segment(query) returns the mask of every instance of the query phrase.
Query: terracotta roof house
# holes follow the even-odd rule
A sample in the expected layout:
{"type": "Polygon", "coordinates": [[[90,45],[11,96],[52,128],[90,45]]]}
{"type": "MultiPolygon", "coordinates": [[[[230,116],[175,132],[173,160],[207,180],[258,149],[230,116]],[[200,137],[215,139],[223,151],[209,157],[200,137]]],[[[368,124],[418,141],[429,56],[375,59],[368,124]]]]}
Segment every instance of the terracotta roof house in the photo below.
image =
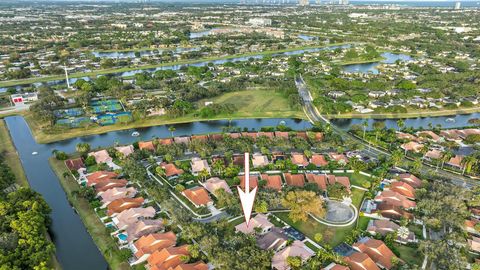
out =
{"type": "Polygon", "coordinates": [[[459,132],[460,136],[464,139],[468,137],[470,135],[476,135],[480,134],[480,129],[462,129],[464,130],[459,130],[459,132]]]}
{"type": "Polygon", "coordinates": [[[221,134],[210,134],[208,135],[211,140],[218,141],[223,140],[223,135],[221,134]]]}
{"type": "Polygon", "coordinates": [[[435,133],[431,131],[427,130],[429,131],[421,131],[417,132],[417,136],[421,137],[425,137],[432,141],[437,142],[439,142],[443,139],[435,133]]]}
{"type": "Polygon", "coordinates": [[[346,187],[348,191],[349,189],[350,191],[350,182],[349,177],[345,176],[336,176],[335,178],[335,182],[340,184],[346,187]]]}
{"type": "Polygon", "coordinates": [[[366,254],[378,265],[382,268],[388,269],[392,269],[392,257],[396,257],[391,250],[387,247],[383,241],[371,238],[365,237],[353,245],[354,248],[366,254]]]}
{"type": "Polygon", "coordinates": [[[178,169],[174,164],[170,163],[166,164],[163,164],[161,165],[162,167],[165,171],[165,176],[168,178],[176,176],[179,176],[183,174],[185,172],[181,169],[178,169]]]}
{"type": "Polygon", "coordinates": [[[108,190],[112,188],[116,188],[125,187],[128,183],[128,181],[124,179],[105,179],[101,180],[94,185],[97,195],[99,195],[108,190]]]}
{"type": "Polygon", "coordinates": [[[121,146],[115,147],[116,150],[121,153],[126,157],[132,154],[133,152],[134,154],[134,149],[133,145],[128,145],[126,146],[121,146]]]}
{"type": "Polygon", "coordinates": [[[252,163],[254,168],[263,167],[269,164],[269,162],[268,157],[259,153],[254,153],[252,156],[252,163]]]}
{"type": "Polygon", "coordinates": [[[107,151],[108,150],[99,150],[101,151],[92,152],[88,153],[88,156],[92,156],[94,157],[97,164],[106,163],[112,162],[113,160],[109,155],[107,151]]]}
{"type": "Polygon", "coordinates": [[[107,213],[110,217],[111,216],[115,215],[127,209],[140,207],[143,203],[144,202],[144,198],[140,197],[138,198],[128,198],[118,199],[110,203],[107,207],[108,210],[107,213]]]}
{"type": "Polygon", "coordinates": [[[311,160],[310,158],[310,163],[311,163],[317,166],[318,167],[323,167],[328,165],[328,162],[323,155],[319,154],[313,154],[311,160]]]}
{"type": "Polygon", "coordinates": [[[374,234],[386,235],[386,234],[395,232],[396,231],[400,228],[400,226],[393,222],[389,220],[385,220],[381,219],[379,220],[371,219],[367,227],[367,232],[374,234]]]}
{"type": "Polygon", "coordinates": [[[208,135],[192,135],[191,138],[191,140],[195,140],[202,141],[204,142],[208,140],[208,135]]]}
{"type": "Polygon", "coordinates": [[[193,175],[199,175],[197,174],[204,170],[208,171],[210,174],[210,168],[207,161],[205,160],[203,160],[197,157],[195,157],[191,159],[191,171],[193,175]]]}
{"type": "Polygon", "coordinates": [[[137,190],[133,187],[125,188],[127,187],[121,187],[119,188],[113,188],[106,191],[101,194],[100,195],[103,206],[104,207],[108,206],[110,203],[118,199],[127,198],[133,198],[137,194],[137,190]]]}
{"type": "Polygon", "coordinates": [[[407,140],[417,140],[417,139],[414,135],[406,133],[401,132],[397,132],[396,135],[398,139],[407,140]]]}
{"type": "Polygon", "coordinates": [[[171,231],[164,233],[154,233],[143,236],[136,241],[131,246],[132,251],[137,259],[136,264],[140,263],[144,261],[153,253],[158,250],[171,247],[175,245],[177,238],[175,234],[171,231]]]}
{"type": "Polygon", "coordinates": [[[171,247],[156,251],[147,259],[150,270],[169,270],[170,268],[174,268],[179,265],[183,263],[182,258],[189,255],[188,249],[188,245],[184,245],[179,247],[171,247]]]}
{"type": "Polygon", "coordinates": [[[308,173],[307,175],[306,173],[306,178],[309,183],[316,183],[319,189],[324,190],[328,189],[327,188],[327,176],[323,174],[321,175],[308,173]]]}
{"type": "Polygon", "coordinates": [[[274,134],[275,137],[280,137],[282,138],[289,139],[289,132],[287,132],[275,131],[274,134]]]}
{"type": "Polygon", "coordinates": [[[302,260],[302,262],[306,262],[308,259],[314,255],[314,252],[309,249],[303,242],[296,240],[290,245],[280,251],[275,253],[272,259],[272,269],[283,270],[291,269],[290,268],[287,262],[287,257],[300,257],[302,260]]]}
{"type": "Polygon", "coordinates": [[[349,270],[350,268],[346,266],[341,265],[334,263],[332,263],[330,264],[324,268],[321,269],[323,270],[349,270]]]}
{"type": "Polygon", "coordinates": [[[470,220],[465,220],[464,225],[466,231],[473,234],[478,234],[479,232],[475,229],[475,225],[479,223],[480,221],[475,219],[468,219],[470,220]]]}
{"type": "Polygon", "coordinates": [[[320,132],[315,132],[314,135],[314,139],[317,141],[322,141],[324,137],[324,134],[320,132]]]}
{"type": "Polygon", "coordinates": [[[414,188],[418,188],[422,186],[422,182],[419,178],[412,174],[408,173],[403,173],[405,174],[400,174],[399,177],[400,180],[407,183],[414,188]]]}
{"type": "Polygon", "coordinates": [[[396,206],[383,202],[382,202],[377,205],[377,207],[376,211],[382,216],[390,219],[399,220],[403,217],[409,219],[413,219],[413,215],[412,214],[407,212],[400,207],[396,206]]]}
{"type": "Polygon", "coordinates": [[[243,167],[245,164],[245,158],[244,154],[239,154],[241,155],[236,154],[238,155],[233,155],[232,160],[233,158],[233,164],[237,166],[243,167]]]}
{"type": "Polygon", "coordinates": [[[155,151],[155,147],[153,143],[153,141],[141,141],[137,143],[139,144],[138,145],[140,150],[144,150],[155,151]]]}
{"type": "Polygon", "coordinates": [[[433,150],[429,150],[427,153],[426,152],[424,157],[429,159],[432,160],[437,160],[441,158],[442,157],[442,153],[441,151],[436,149],[431,149],[433,150]]]}
{"type": "Polygon", "coordinates": [[[204,183],[204,187],[211,193],[215,195],[215,191],[219,189],[223,189],[228,193],[232,194],[232,192],[229,186],[226,181],[221,179],[217,177],[213,177],[209,179],[204,183]]]}
{"type": "Polygon", "coordinates": [[[173,268],[168,269],[177,270],[208,270],[209,268],[209,266],[203,262],[202,261],[198,261],[200,262],[197,262],[189,264],[181,264],[172,269],[173,268]]]}
{"type": "Polygon", "coordinates": [[[268,219],[264,214],[257,214],[255,217],[251,218],[247,228],[247,226],[246,222],[244,222],[235,226],[235,230],[238,232],[241,232],[245,234],[251,234],[255,233],[255,228],[260,228],[261,230],[259,234],[262,235],[270,231],[274,226],[268,219]]]}
{"type": "Polygon", "coordinates": [[[261,178],[267,182],[265,187],[268,188],[274,189],[280,191],[282,188],[282,183],[281,176],[279,175],[274,175],[262,174],[261,178]]]}
{"type": "Polygon", "coordinates": [[[408,209],[416,207],[416,203],[415,202],[408,199],[404,196],[394,191],[390,190],[385,190],[375,197],[375,201],[382,202],[393,205],[394,206],[401,207],[405,209],[408,209]]]}
{"type": "Polygon", "coordinates": [[[415,199],[415,190],[412,186],[405,182],[399,181],[395,181],[397,182],[393,182],[388,188],[393,191],[394,191],[408,198],[415,199]]]}
{"type": "Polygon", "coordinates": [[[308,137],[306,132],[304,131],[300,131],[296,133],[296,136],[300,138],[304,138],[302,139],[308,140],[308,137]]]}
{"type": "Polygon", "coordinates": [[[236,139],[241,137],[241,133],[229,133],[228,136],[233,139],[236,139]]]}
{"type": "Polygon", "coordinates": [[[164,229],[163,221],[159,219],[141,219],[137,221],[137,222],[130,226],[126,229],[127,235],[127,242],[131,242],[145,235],[160,231],[164,229]]]}
{"type": "Polygon", "coordinates": [[[190,137],[186,136],[181,136],[183,137],[174,137],[174,139],[173,139],[175,143],[180,144],[189,144],[190,142],[190,137]]]}
{"type": "Polygon", "coordinates": [[[446,164],[450,166],[458,168],[462,168],[462,161],[464,157],[461,155],[457,155],[453,157],[449,160],[449,161],[444,164],[446,164]]]}
{"type": "Polygon", "coordinates": [[[287,243],[288,239],[288,238],[285,234],[282,229],[274,227],[271,230],[262,236],[258,237],[256,241],[260,249],[267,250],[271,250],[278,251],[285,247],[287,243]]]}
{"type": "Polygon", "coordinates": [[[164,139],[159,139],[157,140],[160,145],[171,145],[173,143],[173,139],[171,138],[162,138],[164,139]]]}
{"type": "Polygon", "coordinates": [[[469,239],[467,240],[469,248],[473,251],[479,253],[480,253],[480,238],[478,237],[472,236],[472,239],[469,239]]]}
{"type": "Polygon", "coordinates": [[[303,174],[298,174],[284,173],[284,177],[286,181],[287,185],[301,187],[303,187],[305,183],[305,178],[303,174]]]}
{"type": "Polygon", "coordinates": [[[424,145],[413,141],[410,142],[406,143],[405,143],[401,145],[401,148],[406,151],[412,151],[416,153],[420,152],[423,149],[424,145]]]}
{"type": "Polygon", "coordinates": [[[271,139],[276,136],[274,134],[273,132],[258,132],[258,136],[256,137],[263,136],[264,136],[271,139]]]}
{"type": "Polygon", "coordinates": [[[258,135],[258,133],[256,132],[243,132],[241,133],[243,137],[247,137],[251,138],[255,141],[258,135]]]}
{"type": "Polygon", "coordinates": [[[86,177],[88,186],[92,186],[104,180],[111,179],[118,177],[118,174],[114,173],[115,172],[103,171],[97,171],[87,176],[86,177]]]}
{"type": "MultiPolygon", "coordinates": [[[[251,189],[252,189],[258,186],[258,175],[250,174],[249,178],[250,180],[249,184],[250,188],[251,189]]],[[[241,190],[245,190],[245,175],[242,175],[238,176],[240,180],[240,187],[243,189],[241,190]]]]}
{"type": "Polygon", "coordinates": [[[79,169],[86,168],[86,165],[85,167],[82,157],[74,159],[69,159],[65,161],[65,164],[70,171],[78,171],[79,169]]]}
{"type": "Polygon", "coordinates": [[[149,206],[151,207],[141,208],[143,207],[132,208],[125,210],[119,213],[119,214],[112,218],[112,220],[115,224],[119,230],[125,230],[130,226],[136,223],[138,220],[143,219],[153,218],[155,215],[156,211],[153,207],[149,206]]]}
{"type": "Polygon", "coordinates": [[[451,130],[444,130],[440,131],[440,136],[443,136],[446,140],[457,141],[461,141],[461,137],[459,131],[455,129],[451,130]]]}
{"type": "Polygon", "coordinates": [[[348,159],[344,154],[338,153],[329,153],[328,155],[330,159],[337,161],[339,164],[343,164],[344,165],[348,163],[348,159]]]}
{"type": "Polygon", "coordinates": [[[304,167],[308,165],[309,163],[307,159],[303,154],[299,153],[292,153],[291,155],[291,159],[292,163],[298,166],[304,167]]]}
{"type": "Polygon", "coordinates": [[[195,206],[195,207],[206,206],[209,204],[213,203],[211,199],[208,194],[207,190],[203,187],[197,186],[198,187],[193,187],[189,189],[184,190],[182,193],[186,198],[190,200],[195,206]]]}
{"type": "Polygon", "coordinates": [[[351,270],[380,270],[380,269],[375,263],[367,254],[359,252],[355,252],[352,254],[344,258],[345,261],[349,266],[351,270]]]}

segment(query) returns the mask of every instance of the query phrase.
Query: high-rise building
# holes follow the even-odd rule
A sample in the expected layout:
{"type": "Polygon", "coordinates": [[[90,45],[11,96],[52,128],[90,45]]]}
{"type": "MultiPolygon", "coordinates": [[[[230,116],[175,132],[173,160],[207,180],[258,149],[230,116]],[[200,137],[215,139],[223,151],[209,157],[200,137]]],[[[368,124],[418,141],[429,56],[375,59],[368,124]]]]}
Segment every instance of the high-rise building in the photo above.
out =
{"type": "Polygon", "coordinates": [[[461,9],[461,2],[459,1],[458,0],[455,4],[455,9],[457,10],[461,9]]]}
{"type": "Polygon", "coordinates": [[[299,0],[299,2],[298,2],[300,6],[308,6],[309,4],[309,0],[299,0]]]}

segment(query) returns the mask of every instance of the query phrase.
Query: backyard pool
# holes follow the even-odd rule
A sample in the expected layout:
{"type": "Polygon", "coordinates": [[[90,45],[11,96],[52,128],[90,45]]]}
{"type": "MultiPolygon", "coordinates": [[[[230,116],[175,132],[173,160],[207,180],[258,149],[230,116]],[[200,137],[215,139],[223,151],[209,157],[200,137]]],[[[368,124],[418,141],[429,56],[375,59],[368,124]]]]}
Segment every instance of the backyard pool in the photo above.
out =
{"type": "Polygon", "coordinates": [[[127,240],[127,236],[128,238],[127,234],[123,233],[118,234],[117,236],[120,240],[126,242],[127,240]]]}

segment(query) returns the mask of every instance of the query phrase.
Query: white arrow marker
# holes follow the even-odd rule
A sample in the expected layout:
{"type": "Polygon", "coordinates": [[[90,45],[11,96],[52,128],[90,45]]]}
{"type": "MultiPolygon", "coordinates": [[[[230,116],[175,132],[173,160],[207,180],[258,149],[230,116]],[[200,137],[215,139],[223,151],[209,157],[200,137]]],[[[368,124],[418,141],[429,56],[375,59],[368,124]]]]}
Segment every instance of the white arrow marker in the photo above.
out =
{"type": "Polygon", "coordinates": [[[249,224],[253,207],[254,203],[255,195],[256,195],[257,187],[255,187],[251,192],[250,189],[250,182],[249,159],[249,153],[245,153],[245,192],[242,190],[240,186],[237,187],[245,219],[248,228],[249,224]]]}

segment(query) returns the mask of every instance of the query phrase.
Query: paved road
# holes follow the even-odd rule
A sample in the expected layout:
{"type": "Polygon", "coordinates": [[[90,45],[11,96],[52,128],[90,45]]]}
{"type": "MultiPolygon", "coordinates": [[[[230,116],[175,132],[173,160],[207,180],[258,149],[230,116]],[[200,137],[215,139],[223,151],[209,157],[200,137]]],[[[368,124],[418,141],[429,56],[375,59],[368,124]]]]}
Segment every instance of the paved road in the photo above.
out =
{"type": "MultiPolygon", "coordinates": [[[[351,134],[333,124],[327,119],[320,114],[313,103],[313,100],[306,84],[301,75],[295,79],[295,81],[299,94],[303,101],[305,113],[312,123],[315,122],[322,122],[330,125],[333,131],[344,138],[348,138],[364,145],[365,147],[365,151],[373,157],[377,158],[382,155],[386,156],[390,156],[390,153],[372,146],[368,144],[364,141],[351,135],[351,134]]],[[[436,174],[440,180],[450,180],[453,184],[464,187],[469,188],[480,185],[480,181],[452,173],[442,170],[435,171],[437,169],[424,164],[421,170],[432,174],[436,174]]]]}

